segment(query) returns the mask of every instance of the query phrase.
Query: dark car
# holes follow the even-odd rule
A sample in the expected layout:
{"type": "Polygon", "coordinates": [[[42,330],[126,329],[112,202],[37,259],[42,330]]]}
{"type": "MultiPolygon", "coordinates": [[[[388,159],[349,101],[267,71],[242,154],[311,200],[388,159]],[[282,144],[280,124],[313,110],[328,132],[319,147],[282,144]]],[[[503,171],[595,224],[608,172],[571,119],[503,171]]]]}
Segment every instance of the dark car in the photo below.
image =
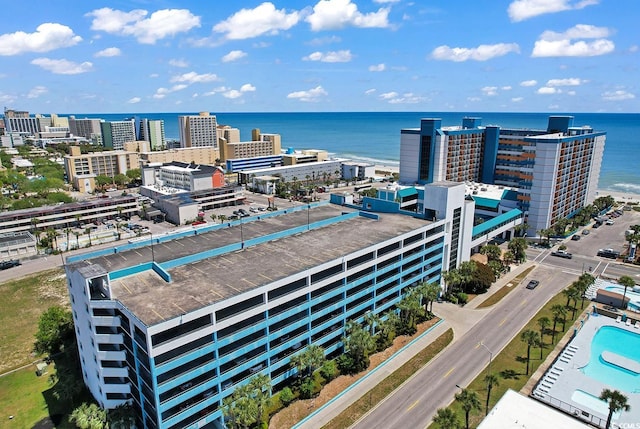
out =
{"type": "Polygon", "coordinates": [[[576,234],[572,236],[571,240],[575,241],[579,241],[581,238],[581,236],[576,234]]]}
{"type": "Polygon", "coordinates": [[[553,256],[559,257],[567,259],[572,259],[572,254],[563,250],[559,250],[551,253],[552,257],[553,256]]]}
{"type": "Polygon", "coordinates": [[[4,270],[17,266],[21,265],[20,261],[18,260],[12,260],[1,261],[0,264],[0,270],[4,270]]]}
{"type": "Polygon", "coordinates": [[[532,280],[527,284],[526,288],[529,289],[533,290],[534,289],[539,285],[539,281],[537,280],[532,280]]]}

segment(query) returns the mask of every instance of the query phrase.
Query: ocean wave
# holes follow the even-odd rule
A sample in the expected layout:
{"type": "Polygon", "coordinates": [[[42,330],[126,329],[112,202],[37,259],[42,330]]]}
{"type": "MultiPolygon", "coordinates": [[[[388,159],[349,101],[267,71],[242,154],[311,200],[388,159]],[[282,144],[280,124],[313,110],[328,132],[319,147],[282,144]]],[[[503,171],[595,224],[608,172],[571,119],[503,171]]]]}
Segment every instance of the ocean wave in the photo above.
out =
{"type": "Polygon", "coordinates": [[[337,157],[352,159],[350,160],[357,161],[371,163],[375,165],[381,165],[399,167],[399,161],[396,160],[382,159],[361,156],[349,154],[341,154],[337,157]]]}
{"type": "Polygon", "coordinates": [[[607,189],[609,189],[613,191],[618,191],[630,193],[636,193],[640,194],[640,185],[636,184],[628,183],[616,183],[607,187],[607,189]]]}

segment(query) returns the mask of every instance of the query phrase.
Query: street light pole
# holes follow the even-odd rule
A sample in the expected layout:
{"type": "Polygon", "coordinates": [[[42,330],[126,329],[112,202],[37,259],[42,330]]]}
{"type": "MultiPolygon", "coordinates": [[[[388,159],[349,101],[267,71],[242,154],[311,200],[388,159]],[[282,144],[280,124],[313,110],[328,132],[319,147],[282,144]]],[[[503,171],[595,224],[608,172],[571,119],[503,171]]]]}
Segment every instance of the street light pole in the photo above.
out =
{"type": "Polygon", "coordinates": [[[489,361],[487,374],[491,374],[491,366],[493,353],[492,352],[483,342],[480,342],[479,345],[480,345],[486,349],[486,350],[489,354],[489,361]]]}

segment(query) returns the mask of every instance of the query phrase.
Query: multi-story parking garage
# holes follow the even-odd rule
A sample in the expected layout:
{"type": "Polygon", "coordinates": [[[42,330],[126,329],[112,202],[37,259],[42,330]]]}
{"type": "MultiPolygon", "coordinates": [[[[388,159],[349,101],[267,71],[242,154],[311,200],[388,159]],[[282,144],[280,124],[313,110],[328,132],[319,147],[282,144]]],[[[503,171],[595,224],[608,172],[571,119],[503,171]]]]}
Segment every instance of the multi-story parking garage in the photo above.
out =
{"type": "Polygon", "coordinates": [[[149,240],[145,245],[127,245],[67,259],[66,269],[85,383],[98,401],[108,409],[130,400],[138,411],[139,427],[154,428],[217,427],[222,425],[222,400],[257,372],[270,376],[274,386],[281,386],[294,375],[289,358],[310,344],[320,344],[331,357],[342,352],[341,338],[347,320],[361,320],[368,311],[379,314],[394,308],[406,290],[422,281],[439,281],[444,266],[457,265],[449,257],[463,258],[463,252],[452,252],[450,248],[464,244],[451,236],[470,237],[465,219],[473,214],[462,192],[459,199],[453,197],[439,213],[458,213],[440,218],[431,211],[428,219],[416,213],[372,213],[327,203],[260,215],[231,223],[149,240]]]}

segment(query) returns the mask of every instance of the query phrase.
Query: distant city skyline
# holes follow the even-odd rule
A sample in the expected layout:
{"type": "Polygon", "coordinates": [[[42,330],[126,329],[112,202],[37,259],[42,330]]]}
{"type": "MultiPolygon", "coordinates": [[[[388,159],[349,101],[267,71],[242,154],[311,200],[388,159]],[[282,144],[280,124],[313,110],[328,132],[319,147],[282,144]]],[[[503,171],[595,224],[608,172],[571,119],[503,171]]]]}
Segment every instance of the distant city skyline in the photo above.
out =
{"type": "Polygon", "coordinates": [[[509,0],[488,2],[377,0],[346,0],[205,2],[168,0],[159,2],[117,0],[93,6],[76,0],[55,0],[42,4],[11,2],[3,5],[4,24],[0,33],[0,105],[34,113],[65,112],[109,113],[166,112],[425,111],[532,112],[640,112],[640,92],[637,81],[640,52],[637,24],[640,8],[638,0],[509,0]]]}

